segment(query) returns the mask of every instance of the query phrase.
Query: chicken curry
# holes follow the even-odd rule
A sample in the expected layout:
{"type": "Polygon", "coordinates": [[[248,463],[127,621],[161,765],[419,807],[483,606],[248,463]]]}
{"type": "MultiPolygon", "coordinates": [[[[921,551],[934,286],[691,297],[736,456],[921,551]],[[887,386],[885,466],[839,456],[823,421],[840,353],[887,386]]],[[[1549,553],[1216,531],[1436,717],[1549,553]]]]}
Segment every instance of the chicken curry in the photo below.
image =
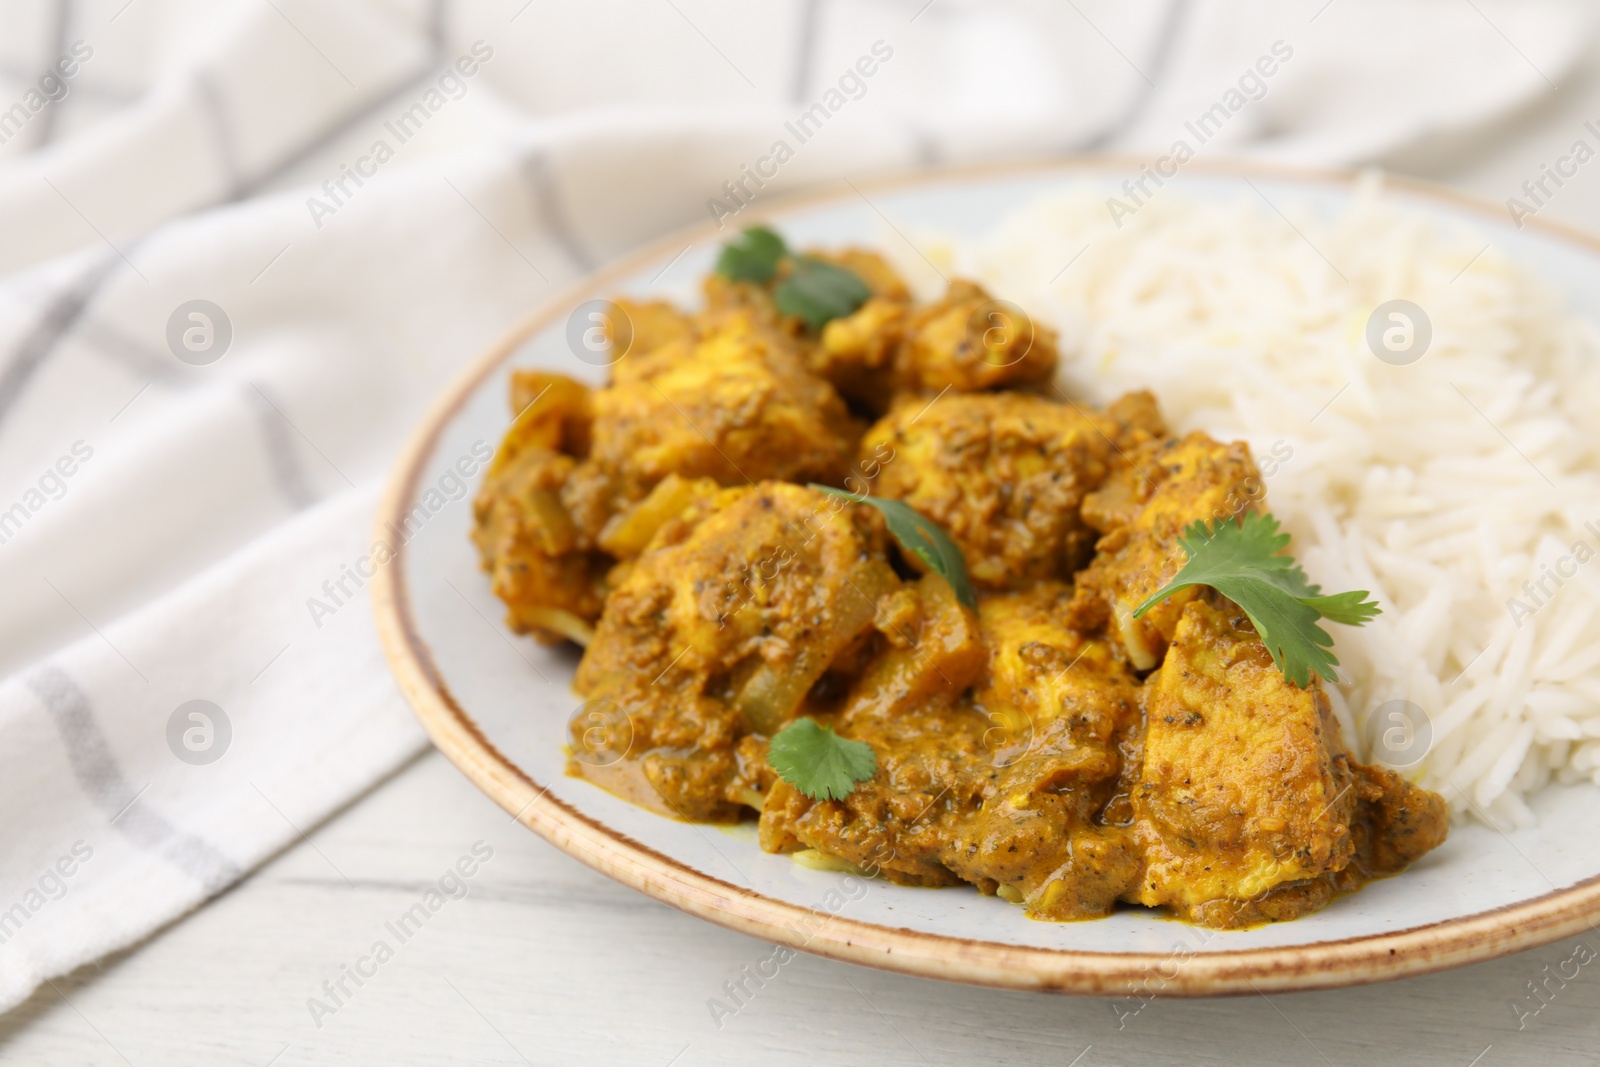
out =
{"type": "Polygon", "coordinates": [[[544,370],[512,374],[512,421],[475,503],[475,542],[513,630],[585,646],[574,687],[585,701],[571,722],[571,771],[627,799],[685,821],[728,822],[756,816],[762,848],[850,864],[905,886],[973,885],[1051,921],[1102,917],[1122,903],[1156,907],[1205,926],[1230,927],[1294,918],[1405,866],[1444,840],[1445,802],[1382,767],[1360,764],[1346,747],[1320,676],[1292,682],[1246,610],[1210,586],[1193,584],[1145,604],[1185,566],[1184,530],[1196,521],[1235,524],[1265,509],[1264,487],[1248,446],[1170,430],[1150,393],[1131,393],[1100,411],[1056,388],[1056,335],[969,281],[952,281],[942,299],[923,304],[878,254],[853,249],[780,256],[755,270],[725,264],[704,281],[705,307],[691,313],[661,302],[614,301],[610,380],[598,389],[544,370]],[[773,739],[804,720],[867,757],[845,789],[817,789],[777,770],[773,739]],[[964,571],[957,582],[891,530],[894,514],[909,514],[958,552],[964,571]]]}

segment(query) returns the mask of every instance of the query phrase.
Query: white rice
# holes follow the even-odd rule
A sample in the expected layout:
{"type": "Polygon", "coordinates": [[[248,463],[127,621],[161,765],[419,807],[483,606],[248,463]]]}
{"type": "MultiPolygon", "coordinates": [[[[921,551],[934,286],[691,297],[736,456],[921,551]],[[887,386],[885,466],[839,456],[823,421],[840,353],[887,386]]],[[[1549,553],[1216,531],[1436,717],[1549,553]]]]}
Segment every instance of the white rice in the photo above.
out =
{"type": "Polygon", "coordinates": [[[1380,178],[1368,176],[1347,213],[1335,219],[1282,200],[1271,207],[1247,188],[1235,202],[1190,200],[1178,189],[1164,189],[1118,231],[1109,220],[1104,191],[1087,188],[1030,205],[978,246],[917,240],[943,268],[977,278],[1061,330],[1066,390],[1101,404],[1132,388],[1152,388],[1176,428],[1249,441],[1258,459],[1286,446],[1293,453],[1268,479],[1268,505],[1294,537],[1291,549],[1323,590],[1369,589],[1385,612],[1364,628],[1328,624],[1345,677],[1332,696],[1350,744],[1370,758],[1365,739],[1374,708],[1397,697],[1421,706],[1433,731],[1430,754],[1404,772],[1445,795],[1453,807],[1506,827],[1532,824],[1529,795],[1550,782],[1600,781],[1600,561],[1568,559],[1579,542],[1600,551],[1600,342],[1594,324],[1568,310],[1561,294],[1468,228],[1449,229],[1385,200],[1380,178]],[[1367,346],[1364,327],[1376,306],[1396,297],[1412,300],[1432,318],[1433,342],[1420,362],[1386,365],[1367,346]],[[1547,580],[1540,607],[1522,589],[1558,565],[1572,577],[1547,580]],[[1508,602],[1515,597],[1534,610],[1517,621],[1508,602]]]}

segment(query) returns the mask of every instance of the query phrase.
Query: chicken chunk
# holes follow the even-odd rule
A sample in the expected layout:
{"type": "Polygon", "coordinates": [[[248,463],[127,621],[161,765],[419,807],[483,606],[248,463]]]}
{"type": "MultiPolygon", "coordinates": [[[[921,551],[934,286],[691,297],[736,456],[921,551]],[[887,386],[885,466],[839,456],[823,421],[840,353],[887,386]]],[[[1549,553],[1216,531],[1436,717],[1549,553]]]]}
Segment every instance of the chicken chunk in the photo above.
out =
{"type": "Polygon", "coordinates": [[[1032,917],[1056,920],[1104,916],[1137,879],[1141,866],[1137,840],[1127,825],[1127,777],[1135,772],[1140,728],[1139,683],[1113,645],[1070,629],[1062,621],[1072,594],[1069,586],[1046,582],[1026,592],[985,597],[981,605],[982,632],[989,654],[985,676],[972,697],[992,725],[984,739],[993,761],[992,787],[978,811],[957,830],[945,852],[947,865],[975,884],[1010,887],[1007,896],[1022,903],[1032,917]]]}
{"type": "Polygon", "coordinates": [[[600,615],[609,562],[575,524],[560,500],[561,490],[589,447],[592,399],[588,388],[562,375],[522,371],[513,378],[512,403],[515,418],[492,462],[474,504],[474,539],[495,594],[506,604],[508,626],[549,643],[565,639],[587,640],[590,626],[600,615]]]}
{"type": "Polygon", "coordinates": [[[772,787],[760,814],[761,844],[769,851],[788,852],[807,847],[838,858],[899,884],[931,887],[960,884],[961,880],[942,860],[954,832],[981,804],[988,782],[975,758],[981,755],[986,722],[970,704],[931,702],[916,706],[903,715],[858,723],[848,736],[872,745],[880,760],[877,775],[842,800],[811,800],[780,778],[772,787]]]}
{"type": "MultiPolygon", "coordinates": [[[[874,296],[852,314],[827,323],[812,357],[814,370],[834,383],[852,402],[874,413],[883,413],[897,394],[935,395],[944,391],[974,392],[1003,388],[1034,388],[1050,381],[1059,360],[1055,334],[1009,303],[997,301],[977,283],[958,279],[952,282],[943,300],[914,308],[903,286],[874,285],[874,296]]],[[[867,278],[869,272],[857,264],[847,264],[867,278]]]]}
{"type": "Polygon", "coordinates": [[[685,311],[666,301],[637,301],[619,297],[612,300],[610,312],[599,317],[616,360],[610,364],[611,385],[645,379],[696,356],[698,343],[720,333],[756,338],[761,347],[777,347],[801,357],[807,348],[793,323],[786,323],[774,305],[768,288],[747,282],[737,282],[712,273],[703,284],[707,303],[698,312],[685,311]]]}
{"type": "Polygon", "coordinates": [[[1161,669],[1149,680],[1142,772],[1132,798],[1136,829],[1144,846],[1147,867],[1134,900],[1148,906],[1167,906],[1197,922],[1235,926],[1237,904],[1345,868],[1355,851],[1350,826],[1355,809],[1354,778],[1328,701],[1318,682],[1305,690],[1286,681],[1241,610],[1213,594],[1216,604],[1201,599],[1185,605],[1161,669]]]}
{"type": "Polygon", "coordinates": [[[1443,797],[1414,785],[1387,768],[1351,762],[1356,778],[1357,814],[1352,826],[1355,839],[1355,854],[1351,865],[1366,879],[1394,875],[1444,842],[1448,832],[1449,816],[1448,807],[1443,797]]]}
{"type": "Polygon", "coordinates": [[[905,322],[910,310],[909,301],[873,296],[850,315],[830,320],[823,329],[819,341],[809,357],[809,364],[814,373],[829,380],[849,401],[870,412],[880,413],[887,409],[893,394],[895,360],[904,335],[905,322]]]}
{"type": "Polygon", "coordinates": [[[1055,332],[1010,304],[995,300],[981,285],[956,278],[941,301],[917,308],[907,318],[895,368],[895,384],[898,389],[936,394],[947,388],[962,392],[1037,385],[1050,381],[1059,361],[1055,332]]]}
{"type": "MultiPolygon", "coordinates": [[[[790,264],[783,262],[772,279],[764,283],[732,280],[715,273],[708,276],[702,286],[707,305],[694,319],[702,331],[710,331],[728,315],[745,315],[773,332],[793,338],[805,345],[815,337],[801,318],[783,314],[777,307],[773,291],[789,276],[790,264]]],[[[812,249],[802,252],[803,256],[828,262],[852,272],[865,284],[874,298],[901,304],[908,303],[911,298],[906,284],[880,255],[865,249],[848,248],[834,251],[812,249]]]]}
{"type": "Polygon", "coordinates": [[[1222,444],[1197,431],[1179,439],[1154,440],[1126,456],[1103,485],[1084,499],[1081,516],[1087,525],[1102,532],[1093,561],[1077,578],[1079,596],[1073,615],[1079,625],[1109,624],[1123,644],[1134,666],[1145,671],[1158,665],[1186,604],[1201,596],[1196,586],[1167,597],[1138,620],[1132,612],[1180,571],[1186,557],[1177,539],[1192,522],[1235,518],[1264,502],[1264,488],[1248,448],[1244,443],[1222,444]]]}
{"type": "Polygon", "coordinates": [[[877,652],[847,693],[833,721],[842,735],[871,744],[878,756],[878,772],[841,801],[811,800],[782,780],[775,782],[761,809],[760,838],[769,852],[813,848],[876,872],[900,884],[931,886],[953,884],[960,880],[943,862],[952,829],[975,810],[988,784],[983,739],[989,722],[961,695],[981,674],[985,658],[975,615],[958,601],[946,581],[930,574],[913,586],[892,595],[879,613],[877,652]]]}
{"type": "Polygon", "coordinates": [[[1086,494],[1102,482],[1110,468],[1117,425],[1111,417],[1034,396],[1014,394],[950,395],[930,403],[926,398],[905,398],[862,439],[862,470],[877,469],[870,493],[904,501],[946,529],[963,550],[973,581],[989,589],[1020,588],[1038,580],[1068,578],[1085,560],[1094,536],[1078,515],[1086,494]]]}
{"type": "Polygon", "coordinates": [[[665,301],[635,301],[619,297],[612,301],[611,313],[602,317],[605,334],[616,360],[637,359],[668,344],[693,340],[697,330],[694,318],[665,301]]]}
{"type": "Polygon", "coordinates": [[[612,592],[574,681],[580,696],[609,701],[631,720],[632,744],[627,758],[604,767],[578,760],[573,770],[628,796],[654,798],[653,806],[691,820],[733,818],[738,808],[727,796],[739,771],[737,742],[752,732],[768,736],[793,718],[827,670],[856,666],[853,656],[873,630],[879,599],[902,586],[885,559],[882,530],[866,510],[800,486],[769,482],[725,491],[698,506],[699,515],[662,528],[612,592]]]}
{"type": "Polygon", "coordinates": [[[1154,395],[1144,389],[1126,393],[1106,407],[1106,413],[1118,425],[1114,441],[1119,466],[1126,465],[1129,456],[1153,442],[1170,437],[1170,432],[1154,395]]]}
{"type": "Polygon", "coordinates": [[[808,253],[852,272],[864,282],[875,297],[907,303],[911,301],[912,295],[906,283],[884,257],[877,252],[857,247],[848,247],[837,251],[815,251],[808,253]]]}
{"type": "MultiPolygon", "coordinates": [[[[810,801],[782,782],[774,786],[761,817],[763,841],[772,850],[806,846],[840,857],[906,885],[944,885],[966,880],[988,893],[1004,892],[1042,918],[1081,918],[1106,914],[1139,873],[1137,843],[1128,829],[1100,825],[1101,814],[1119,792],[1125,746],[1138,729],[1137,680],[1117,658],[1111,646],[1065,629],[1057,621],[1071,593],[1067,586],[1049,585],[1024,593],[984,598],[977,629],[939,580],[929,575],[918,587],[927,604],[917,645],[940,662],[924,676],[945,686],[880,685],[884,673],[871,664],[837,720],[842,734],[871,744],[880,759],[879,772],[842,801],[810,801]],[[953,621],[938,625],[930,642],[929,623],[943,615],[953,621]],[[968,684],[976,686],[970,700],[960,694],[968,684]]],[[[884,659],[910,660],[909,649],[885,651],[884,659]]]]}
{"type": "Polygon", "coordinates": [[[723,485],[740,485],[768,479],[839,484],[848,470],[861,430],[832,386],[807,372],[798,354],[749,317],[734,315],[723,320],[713,332],[690,343],[677,341],[616,367],[614,384],[594,396],[594,448],[564,489],[563,500],[583,530],[598,541],[604,539],[606,524],[618,518],[670,473],[686,478],[710,478],[723,485]]]}

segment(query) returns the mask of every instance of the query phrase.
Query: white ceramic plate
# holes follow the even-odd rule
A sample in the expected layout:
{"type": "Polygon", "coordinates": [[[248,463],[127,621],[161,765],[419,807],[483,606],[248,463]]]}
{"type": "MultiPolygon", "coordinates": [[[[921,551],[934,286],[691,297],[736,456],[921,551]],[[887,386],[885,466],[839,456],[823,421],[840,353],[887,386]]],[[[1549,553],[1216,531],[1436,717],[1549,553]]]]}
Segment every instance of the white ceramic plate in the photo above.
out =
{"type": "MultiPolygon", "coordinates": [[[[381,537],[411,514],[414,534],[374,582],[378,622],[389,660],[406,695],[439,748],[490,796],[532,829],[591,866],[653,897],[733,929],[830,957],[927,976],[1000,986],[1080,992],[1202,994],[1335,986],[1425,972],[1548,942],[1589,926],[1600,911],[1600,789],[1551,787],[1536,799],[1537,827],[1504,835],[1476,823],[1455,826],[1448,842],[1401,877],[1381,881],[1300,920],[1243,931],[1207,932],[1133,909],[1096,922],[1057,924],[1028,921],[1017,907],[968,889],[914,889],[806,869],[758,849],[752,827],[728,830],[673,821],[638,808],[563,772],[567,722],[580,701],[570,690],[575,651],[545,648],[507,631],[468,537],[475,473],[463,498],[452,473],[477,466],[473,453],[494,447],[509,424],[506,377],[511,367],[544,367],[600,383],[605,370],[577,361],[567,339],[568,316],[584,300],[620,293],[690,301],[728,231],[707,226],[672,237],[597,274],[547,306],[477,363],[444,397],[401,457],[378,518],[381,537]]],[[[867,183],[780,204],[760,214],[799,245],[876,244],[887,222],[901,230],[928,226],[959,237],[977,237],[1029,200],[1067,183],[1102,182],[1110,195],[1137,167],[1126,160],[1088,159],[1039,165],[942,172],[867,183]]],[[[1511,255],[1567,289],[1576,308],[1600,322],[1600,243],[1537,222],[1517,231],[1500,210],[1440,190],[1390,181],[1396,200],[1429,216],[1471,223],[1511,255]]],[[[1351,196],[1350,177],[1190,166],[1183,185],[1190,197],[1237,197],[1247,176],[1273,203],[1298,202],[1337,211],[1351,196]]]]}

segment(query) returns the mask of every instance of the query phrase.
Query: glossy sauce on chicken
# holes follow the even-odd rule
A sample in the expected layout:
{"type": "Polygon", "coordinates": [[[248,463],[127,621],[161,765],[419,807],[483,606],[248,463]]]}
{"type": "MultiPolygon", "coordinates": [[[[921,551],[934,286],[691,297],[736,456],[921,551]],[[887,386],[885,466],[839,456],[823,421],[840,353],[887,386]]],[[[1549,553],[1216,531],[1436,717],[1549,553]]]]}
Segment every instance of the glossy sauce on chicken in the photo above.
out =
{"type": "Polygon", "coordinates": [[[1058,359],[1053,333],[998,307],[978,285],[956,281],[942,300],[920,306],[881,258],[853,249],[827,256],[867,282],[872,297],[816,332],[776,310],[770,286],[710,277],[702,312],[618,300],[629,349],[599,390],[544,371],[513,375],[514,420],[476,501],[474,538],[514,630],[587,645],[574,685],[585,703],[572,725],[572,772],[664,815],[703,822],[757,817],[763,849],[825,856],[906,885],[973,885],[1051,921],[1103,916],[1120,904],[1150,905],[1216,928],[1293,918],[1408,864],[1445,838],[1445,803],[1385,769],[1359,764],[1347,749],[1319,681],[1303,689],[1285,680],[1242,610],[1209,588],[1186,588],[1136,620],[1133,609],[1173,578],[1185,560],[1176,538],[1191,521],[1233,518],[1265,504],[1261,479],[1246,445],[1169,432],[1152,397],[1140,392],[1098,411],[1050,386],[1058,359]],[[878,769],[841,800],[813,800],[776,775],[766,761],[768,738],[801,715],[873,747],[878,769]],[[962,550],[979,597],[976,612],[887,535],[880,513],[806,487],[810,481],[904,501],[946,529],[962,550]]]}

